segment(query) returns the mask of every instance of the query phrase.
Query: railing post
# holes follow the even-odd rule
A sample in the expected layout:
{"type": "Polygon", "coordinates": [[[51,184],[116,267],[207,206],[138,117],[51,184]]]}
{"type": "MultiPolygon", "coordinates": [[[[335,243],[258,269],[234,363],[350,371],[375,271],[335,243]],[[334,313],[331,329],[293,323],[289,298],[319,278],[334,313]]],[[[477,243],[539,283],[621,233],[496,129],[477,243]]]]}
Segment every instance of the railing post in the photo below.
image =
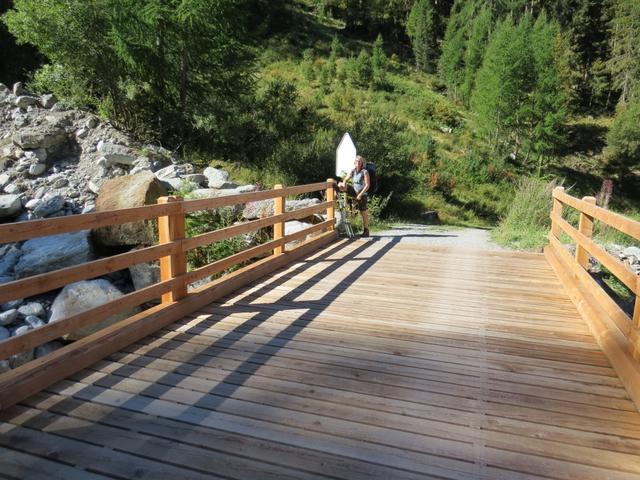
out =
{"type": "MultiPolygon", "coordinates": [[[[591,239],[593,232],[593,218],[582,211],[580,211],[579,224],[579,232],[586,236],[587,238],[591,239]]],[[[589,254],[580,244],[576,244],[576,251],[575,256],[577,261],[584,269],[588,269],[589,265],[589,254]]],[[[596,197],[587,196],[582,198],[582,201],[586,203],[596,205],[596,197]]]]}
{"type": "MultiPolygon", "coordinates": [[[[176,240],[182,240],[185,236],[185,219],[183,210],[180,209],[179,213],[158,218],[159,244],[169,243],[176,240]]],[[[161,282],[184,275],[187,271],[186,253],[181,251],[176,254],[160,258],[160,270],[161,282]]],[[[176,286],[169,292],[162,295],[162,304],[169,303],[179,300],[187,295],[187,285],[183,282],[176,286]]],[[[182,197],[170,196],[158,198],[157,203],[162,204],[182,201],[182,197]]]]}
{"type": "MultiPolygon", "coordinates": [[[[552,198],[553,202],[552,213],[562,218],[563,210],[563,205],[561,201],[554,197],[552,198]]],[[[559,239],[561,235],[562,231],[559,225],[552,218],[551,231],[554,236],[559,239]]],[[[564,187],[560,186],[554,187],[554,192],[564,193],[564,187]]]]}
{"type": "MultiPolygon", "coordinates": [[[[279,215],[285,212],[285,196],[280,196],[274,198],[274,215],[279,215]]],[[[274,224],[274,240],[280,239],[284,237],[285,226],[284,222],[278,222],[274,224]]],[[[285,253],[285,246],[283,245],[274,248],[273,253],[275,255],[279,255],[285,253]]],[[[274,186],[274,190],[283,189],[283,185],[279,184],[274,186]]]]}
{"type": "MultiPolygon", "coordinates": [[[[326,198],[327,202],[332,202],[330,206],[327,207],[327,221],[335,220],[335,180],[330,178],[331,179],[327,179],[327,183],[326,198]]],[[[334,227],[332,224],[328,229],[328,231],[334,231],[334,227]]]]}

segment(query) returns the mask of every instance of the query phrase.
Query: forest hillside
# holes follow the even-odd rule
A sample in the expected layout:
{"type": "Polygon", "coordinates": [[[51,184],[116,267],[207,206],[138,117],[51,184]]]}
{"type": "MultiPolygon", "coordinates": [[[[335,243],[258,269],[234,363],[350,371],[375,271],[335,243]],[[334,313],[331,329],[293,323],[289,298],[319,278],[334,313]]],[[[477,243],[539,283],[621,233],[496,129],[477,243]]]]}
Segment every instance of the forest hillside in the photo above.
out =
{"type": "Polygon", "coordinates": [[[378,167],[380,187],[375,204],[375,218],[420,219],[424,212],[436,210],[443,223],[500,227],[494,232],[498,241],[518,247],[539,247],[548,228],[549,192],[554,184],[562,184],[576,196],[595,195],[602,204],[637,218],[640,205],[640,3],[635,0],[307,0],[303,1],[229,0],[103,0],[99,2],[38,0],[15,0],[2,3],[0,82],[25,81],[31,92],[52,92],[68,106],[89,109],[143,141],[179,151],[191,164],[223,166],[237,178],[266,185],[318,181],[334,175],[335,148],[344,132],[350,132],[360,152],[378,167]]]}

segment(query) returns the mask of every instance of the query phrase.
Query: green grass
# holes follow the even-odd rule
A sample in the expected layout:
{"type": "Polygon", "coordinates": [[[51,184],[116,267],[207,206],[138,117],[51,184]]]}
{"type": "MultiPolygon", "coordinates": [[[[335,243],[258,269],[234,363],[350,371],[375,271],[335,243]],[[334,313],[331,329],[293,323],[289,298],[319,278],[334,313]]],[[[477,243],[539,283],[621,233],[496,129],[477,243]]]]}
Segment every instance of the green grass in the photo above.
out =
{"type": "MultiPolygon", "coordinates": [[[[372,44],[346,34],[342,23],[327,17],[319,17],[313,2],[305,0],[294,7],[295,28],[272,36],[256,47],[260,65],[257,75],[258,87],[263,86],[275,79],[283,79],[296,86],[301,103],[324,119],[335,130],[351,124],[364,112],[377,116],[391,116],[407,125],[403,136],[406,151],[415,167],[409,174],[414,182],[412,190],[394,193],[394,211],[386,211],[397,219],[416,222],[422,212],[436,210],[442,224],[475,227],[497,227],[492,233],[493,240],[509,248],[538,250],[545,244],[549,228],[550,188],[547,182],[518,181],[529,174],[524,168],[496,155],[474,132],[473,117],[464,107],[447,97],[437,76],[416,72],[412,65],[393,56],[388,59],[386,86],[365,88],[351,85],[342,73],[349,60],[363,48],[371,50],[372,44]],[[336,36],[341,40],[341,52],[336,62],[337,73],[328,81],[321,76],[328,60],[332,39],[336,36]],[[310,62],[303,60],[303,51],[312,51],[310,62]],[[424,148],[427,137],[431,143],[430,149],[424,148]],[[451,133],[443,131],[444,127],[454,127],[451,133]]],[[[557,157],[550,160],[545,171],[548,178],[571,187],[573,196],[594,195],[602,184],[602,150],[611,118],[574,117],[567,126],[567,144],[557,157]]],[[[203,158],[202,162],[227,169],[235,181],[250,183],[260,182],[266,189],[278,183],[290,184],[295,181],[275,169],[261,165],[249,166],[203,158]]],[[[640,202],[613,196],[612,207],[640,218],[640,202]]],[[[624,236],[610,229],[602,229],[596,225],[595,236],[598,241],[628,244],[624,236]]],[[[372,229],[387,227],[394,222],[383,215],[372,223],[372,229]]],[[[577,215],[568,213],[569,223],[577,223],[577,215]]]]}

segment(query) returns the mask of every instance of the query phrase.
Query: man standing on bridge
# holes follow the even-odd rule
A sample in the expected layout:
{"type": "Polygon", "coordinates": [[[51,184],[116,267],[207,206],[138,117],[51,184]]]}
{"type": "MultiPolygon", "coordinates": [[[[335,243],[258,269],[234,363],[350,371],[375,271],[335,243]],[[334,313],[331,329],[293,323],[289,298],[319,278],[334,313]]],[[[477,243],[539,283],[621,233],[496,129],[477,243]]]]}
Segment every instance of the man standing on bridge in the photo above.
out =
{"type": "Polygon", "coordinates": [[[369,236],[368,198],[367,192],[370,190],[370,177],[365,165],[365,160],[361,155],[356,155],[354,163],[355,168],[349,173],[345,179],[338,184],[338,186],[341,192],[347,192],[347,195],[356,199],[356,207],[362,216],[363,226],[363,231],[361,237],[365,238],[369,236]],[[352,185],[347,185],[348,180],[352,179],[352,185]]]}

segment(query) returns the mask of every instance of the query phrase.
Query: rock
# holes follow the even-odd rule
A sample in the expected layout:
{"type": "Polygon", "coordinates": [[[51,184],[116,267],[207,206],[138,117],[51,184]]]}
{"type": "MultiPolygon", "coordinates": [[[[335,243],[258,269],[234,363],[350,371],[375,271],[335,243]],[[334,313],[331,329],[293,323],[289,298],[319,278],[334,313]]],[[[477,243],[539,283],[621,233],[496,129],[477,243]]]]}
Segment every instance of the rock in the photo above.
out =
{"type": "Polygon", "coordinates": [[[41,163],[35,163],[37,164],[33,164],[30,166],[28,171],[30,175],[34,176],[38,176],[45,172],[46,168],[46,165],[41,163]]]}
{"type": "Polygon", "coordinates": [[[250,220],[271,216],[274,214],[274,201],[271,199],[267,200],[261,200],[253,202],[249,202],[246,204],[242,213],[242,217],[245,219],[250,220]]]}
{"type": "Polygon", "coordinates": [[[0,326],[5,326],[10,325],[10,324],[15,322],[18,318],[18,312],[16,309],[12,309],[0,313],[0,326]]]}
{"type": "Polygon", "coordinates": [[[89,240],[89,230],[38,238],[26,241],[22,247],[22,256],[14,268],[15,274],[18,279],[86,262],[92,259],[92,255],[89,240]]]}
{"type": "Polygon", "coordinates": [[[14,103],[18,108],[26,109],[27,107],[35,105],[38,105],[39,101],[39,99],[35,97],[31,96],[23,95],[15,98],[14,103]]]}
{"type": "MultiPolygon", "coordinates": [[[[96,200],[96,212],[135,207],[157,203],[158,198],[167,194],[167,190],[152,172],[142,172],[135,175],[128,175],[105,181],[96,200]]],[[[148,224],[142,221],[100,228],[93,231],[93,238],[100,245],[107,247],[139,245],[152,243],[152,237],[148,224]]]]}
{"type": "Polygon", "coordinates": [[[634,256],[632,257],[640,258],[640,248],[631,246],[626,248],[622,251],[625,257],[629,257],[634,256]]]}
{"type": "Polygon", "coordinates": [[[10,332],[11,336],[18,336],[26,333],[31,330],[31,328],[28,324],[24,323],[21,324],[16,326],[10,329],[10,332]]]}
{"type": "Polygon", "coordinates": [[[81,214],[91,213],[91,212],[95,211],[95,204],[93,203],[86,203],[83,208],[81,212],[81,214]]]}
{"type": "MultiPolygon", "coordinates": [[[[108,281],[104,279],[96,279],[98,280],[82,281],[65,286],[55,299],[51,308],[51,316],[49,324],[72,316],[119,298],[124,295],[108,281]]],[[[84,327],[66,336],[65,339],[72,340],[77,340],[133,315],[140,310],[135,309],[116,314],[97,324],[84,327]]]]}
{"type": "Polygon", "coordinates": [[[37,316],[30,315],[25,318],[25,322],[33,329],[38,328],[45,325],[45,322],[37,316]]]}
{"type": "Polygon", "coordinates": [[[4,174],[0,174],[0,188],[4,188],[11,180],[11,176],[7,173],[2,173],[4,174]]]}
{"type": "Polygon", "coordinates": [[[54,195],[46,194],[43,199],[41,203],[35,208],[33,209],[32,213],[35,218],[44,218],[49,216],[61,210],[64,206],[66,199],[61,195],[54,195]]]}
{"type": "MultiPolygon", "coordinates": [[[[254,202],[248,202],[245,207],[242,214],[243,218],[250,220],[274,215],[274,202],[271,198],[270,200],[262,200],[254,202]]],[[[313,199],[293,200],[288,200],[285,204],[285,210],[288,212],[311,206],[319,203],[319,199],[311,198],[313,199]]]]}
{"type": "MultiPolygon", "coordinates": [[[[22,190],[22,188],[19,184],[14,182],[9,184],[4,187],[4,190],[7,194],[11,195],[15,195],[19,194],[22,190]]],[[[2,210],[2,201],[0,198],[0,213],[2,210]]],[[[0,214],[0,219],[1,217],[1,212],[0,214]]]]}
{"type": "Polygon", "coordinates": [[[23,94],[24,92],[23,83],[21,82],[17,82],[13,84],[13,87],[12,92],[14,96],[19,96],[23,94]]]}
{"type": "Polygon", "coordinates": [[[98,195],[100,191],[102,183],[101,181],[96,181],[93,180],[89,181],[87,186],[90,191],[95,194],[98,195]]]}
{"type": "Polygon", "coordinates": [[[3,327],[0,327],[0,341],[10,337],[10,331],[3,327]]]}
{"type": "Polygon", "coordinates": [[[57,101],[55,95],[51,94],[45,94],[40,97],[40,103],[43,108],[49,109],[53,107],[57,101]]]}
{"type": "Polygon", "coordinates": [[[155,172],[156,177],[160,180],[167,181],[171,179],[183,177],[184,175],[193,174],[194,167],[190,164],[174,164],[160,169],[155,172]]]}
{"type": "Polygon", "coordinates": [[[76,129],[75,135],[77,139],[84,139],[88,134],[88,129],[84,127],[81,128],[77,130],[76,129]]]}
{"type": "MultiPolygon", "coordinates": [[[[300,222],[296,220],[284,223],[284,232],[285,236],[292,234],[313,226],[311,223],[300,222]]],[[[303,242],[306,239],[302,238],[302,239],[287,243],[284,248],[290,248],[299,243],[303,242]]]]}
{"type": "Polygon", "coordinates": [[[129,269],[130,274],[135,290],[139,290],[159,282],[160,280],[160,268],[159,263],[144,263],[130,266],[129,269]]]}
{"type": "Polygon", "coordinates": [[[22,306],[23,300],[21,299],[15,299],[17,300],[12,300],[1,305],[0,306],[0,311],[7,311],[13,309],[17,309],[21,304],[22,306]]]}
{"type": "Polygon", "coordinates": [[[42,199],[36,198],[29,200],[24,206],[26,209],[31,210],[35,209],[37,207],[42,203],[42,199]]]}
{"type": "Polygon", "coordinates": [[[36,126],[23,128],[13,134],[13,142],[23,149],[37,149],[42,148],[47,149],[59,146],[67,141],[67,136],[64,129],[56,126],[46,124],[42,126],[36,126]]]}
{"type": "Polygon", "coordinates": [[[28,350],[15,355],[11,356],[9,360],[9,363],[12,369],[18,368],[20,366],[34,359],[34,349],[28,350]]]}
{"type": "Polygon", "coordinates": [[[20,249],[13,245],[8,245],[0,247],[0,252],[3,254],[0,258],[0,276],[5,276],[10,275],[18,261],[21,255],[20,249]]]}
{"type": "Polygon", "coordinates": [[[30,302],[25,304],[18,308],[18,312],[21,316],[26,317],[30,316],[43,317],[45,316],[45,309],[40,303],[36,302],[30,302]]]}
{"type": "Polygon", "coordinates": [[[47,159],[48,155],[46,150],[41,148],[40,149],[36,149],[27,151],[24,152],[24,156],[29,159],[33,160],[33,159],[37,160],[38,163],[44,163],[47,159]]]}
{"type": "Polygon", "coordinates": [[[208,186],[211,188],[220,188],[229,178],[229,174],[227,171],[211,167],[207,167],[203,173],[208,181],[208,186]]]}
{"type": "Polygon", "coordinates": [[[420,214],[420,219],[425,222],[430,223],[434,223],[439,222],[439,216],[437,211],[425,211],[420,214]]]}
{"type": "Polygon", "coordinates": [[[183,180],[194,184],[198,186],[200,186],[204,184],[207,180],[206,176],[202,174],[187,174],[183,176],[183,180]]]}
{"type": "Polygon", "coordinates": [[[92,116],[87,120],[85,124],[87,128],[91,129],[96,128],[99,122],[97,118],[92,116]]]}
{"type": "Polygon", "coordinates": [[[0,360],[0,374],[9,371],[11,368],[8,360],[0,360]]]}
{"type": "Polygon", "coordinates": [[[56,341],[52,341],[36,347],[35,352],[35,358],[39,358],[44,356],[50,353],[63,347],[62,342],[56,341]]]}
{"type": "Polygon", "coordinates": [[[8,219],[16,217],[20,213],[22,209],[22,205],[21,200],[19,195],[15,194],[10,194],[6,195],[0,195],[0,220],[4,219],[8,219]]]}
{"type": "Polygon", "coordinates": [[[235,189],[237,193],[250,193],[258,190],[258,186],[254,184],[248,184],[250,185],[245,185],[236,187],[235,189]]]}
{"type": "Polygon", "coordinates": [[[103,142],[99,142],[97,149],[106,160],[108,165],[114,165],[119,164],[131,166],[136,159],[136,156],[132,150],[127,146],[103,142]]]}

